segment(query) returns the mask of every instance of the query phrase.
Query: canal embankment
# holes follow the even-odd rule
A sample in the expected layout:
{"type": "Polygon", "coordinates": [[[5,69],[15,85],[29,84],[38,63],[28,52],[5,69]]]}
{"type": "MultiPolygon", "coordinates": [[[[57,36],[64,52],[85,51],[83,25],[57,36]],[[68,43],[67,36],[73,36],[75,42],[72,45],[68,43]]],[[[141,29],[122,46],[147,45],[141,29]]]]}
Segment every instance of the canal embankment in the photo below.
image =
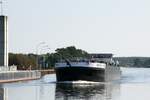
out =
{"type": "Polygon", "coordinates": [[[28,80],[32,80],[41,78],[41,73],[38,71],[8,71],[4,72],[0,72],[0,83],[10,82],[23,81],[28,80]]]}
{"type": "Polygon", "coordinates": [[[55,70],[53,69],[47,69],[45,70],[39,70],[40,73],[41,71],[41,76],[43,76],[47,74],[54,74],[55,72],[55,70]]]}
{"type": "Polygon", "coordinates": [[[21,81],[32,80],[39,79],[43,76],[49,74],[54,74],[55,72],[55,70],[53,69],[39,70],[17,70],[17,66],[11,66],[5,67],[7,66],[1,66],[0,69],[0,83],[4,83],[13,82],[21,81]]]}
{"type": "Polygon", "coordinates": [[[17,67],[15,66],[11,66],[7,67],[5,66],[1,66],[0,69],[0,83],[14,82],[19,81],[32,80],[41,78],[41,72],[37,70],[24,70],[26,71],[22,70],[17,70],[17,67]]]}

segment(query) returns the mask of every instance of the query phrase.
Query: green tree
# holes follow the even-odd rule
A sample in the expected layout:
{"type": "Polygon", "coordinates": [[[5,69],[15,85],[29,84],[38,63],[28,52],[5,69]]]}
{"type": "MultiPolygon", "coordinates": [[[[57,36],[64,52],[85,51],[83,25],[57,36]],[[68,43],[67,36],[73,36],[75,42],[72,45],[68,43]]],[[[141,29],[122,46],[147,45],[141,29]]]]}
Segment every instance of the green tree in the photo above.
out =
{"type": "Polygon", "coordinates": [[[56,49],[56,52],[54,53],[48,54],[50,53],[40,55],[30,54],[16,54],[10,53],[9,56],[9,63],[10,67],[12,65],[17,65],[18,69],[25,70],[30,68],[31,67],[32,69],[36,69],[36,64],[37,60],[36,57],[38,56],[40,60],[39,63],[43,66],[41,67],[45,69],[46,68],[52,68],[54,67],[56,62],[61,59],[65,59],[63,58],[69,59],[75,57],[88,57],[88,53],[86,51],[79,49],[77,49],[73,46],[69,46],[71,47],[61,48],[56,49]]]}
{"type": "Polygon", "coordinates": [[[150,65],[150,59],[148,59],[144,61],[143,67],[148,67],[149,69],[150,65]]]}
{"type": "Polygon", "coordinates": [[[87,57],[88,55],[89,54],[85,51],[80,49],[77,49],[73,46],[71,46],[69,47],[56,49],[56,53],[59,54],[60,54],[64,57],[67,58],[80,57],[87,57]]]}
{"type": "Polygon", "coordinates": [[[53,67],[54,67],[56,62],[61,59],[65,59],[63,58],[68,59],[70,59],[76,57],[88,57],[88,53],[85,51],[80,49],[76,49],[76,47],[72,46],[71,46],[64,48],[60,48],[56,49],[56,52],[49,55],[48,59],[49,63],[50,66],[53,67]]]}
{"type": "Polygon", "coordinates": [[[35,69],[36,63],[36,58],[34,57],[37,57],[33,54],[27,54],[29,55],[23,54],[17,54],[9,53],[9,66],[14,65],[16,65],[18,69],[23,70],[29,69],[31,66],[31,69],[35,69]]]}
{"type": "Polygon", "coordinates": [[[143,66],[143,62],[138,58],[136,58],[132,61],[134,62],[133,66],[138,67],[142,67],[143,66]]]}

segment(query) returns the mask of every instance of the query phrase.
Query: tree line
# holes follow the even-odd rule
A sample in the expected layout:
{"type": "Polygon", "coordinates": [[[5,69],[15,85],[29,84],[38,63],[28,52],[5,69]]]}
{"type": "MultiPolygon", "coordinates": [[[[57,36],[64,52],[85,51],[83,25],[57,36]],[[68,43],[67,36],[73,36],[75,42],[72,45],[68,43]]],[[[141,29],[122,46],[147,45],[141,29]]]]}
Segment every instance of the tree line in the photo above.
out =
{"type": "MultiPolygon", "coordinates": [[[[9,66],[14,65],[16,65],[20,70],[35,69],[48,69],[53,68],[55,64],[58,60],[66,58],[67,59],[73,58],[76,57],[87,57],[89,56],[88,52],[84,51],[85,50],[78,49],[74,46],[68,46],[70,47],[63,48],[59,48],[55,50],[55,53],[50,53],[38,55],[36,54],[21,54],[9,53],[9,66]]],[[[114,59],[119,61],[120,65],[120,66],[127,67],[145,67],[150,68],[150,57],[115,57],[114,59]]]]}
{"type": "Polygon", "coordinates": [[[80,49],[78,49],[74,46],[68,46],[70,47],[63,48],[59,48],[55,50],[55,53],[49,53],[40,55],[34,54],[19,54],[9,53],[9,66],[14,65],[16,65],[17,66],[19,70],[35,69],[40,69],[38,68],[44,69],[48,69],[53,68],[56,62],[60,59],[64,58],[68,59],[76,57],[87,57],[88,55],[89,54],[85,51],[80,49]]]}
{"type": "Polygon", "coordinates": [[[119,61],[120,65],[120,66],[127,67],[139,67],[150,68],[150,57],[115,57],[114,59],[119,61]]]}

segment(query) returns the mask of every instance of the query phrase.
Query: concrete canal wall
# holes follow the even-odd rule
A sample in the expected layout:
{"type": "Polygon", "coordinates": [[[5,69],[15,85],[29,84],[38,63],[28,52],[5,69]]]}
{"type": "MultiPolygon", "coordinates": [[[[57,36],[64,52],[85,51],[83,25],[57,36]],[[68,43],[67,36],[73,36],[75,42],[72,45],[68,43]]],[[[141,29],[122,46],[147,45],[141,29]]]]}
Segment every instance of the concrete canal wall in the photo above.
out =
{"type": "Polygon", "coordinates": [[[41,72],[37,70],[27,70],[25,71],[19,70],[18,71],[16,66],[8,66],[10,67],[4,66],[0,66],[0,83],[7,82],[21,81],[35,79],[41,78],[41,72]]]}
{"type": "Polygon", "coordinates": [[[0,19],[0,83],[3,82],[8,82],[19,81],[23,80],[36,79],[41,77],[41,72],[37,71],[17,71],[17,66],[8,66],[8,20],[7,16],[2,16],[1,14],[0,19]]]}
{"type": "Polygon", "coordinates": [[[30,80],[37,79],[41,77],[41,73],[38,71],[8,71],[4,72],[0,72],[0,83],[7,82],[21,81],[30,80]]]}
{"type": "Polygon", "coordinates": [[[43,76],[47,74],[54,74],[55,72],[55,70],[53,69],[50,69],[46,70],[38,70],[41,72],[41,76],[43,76]]]}

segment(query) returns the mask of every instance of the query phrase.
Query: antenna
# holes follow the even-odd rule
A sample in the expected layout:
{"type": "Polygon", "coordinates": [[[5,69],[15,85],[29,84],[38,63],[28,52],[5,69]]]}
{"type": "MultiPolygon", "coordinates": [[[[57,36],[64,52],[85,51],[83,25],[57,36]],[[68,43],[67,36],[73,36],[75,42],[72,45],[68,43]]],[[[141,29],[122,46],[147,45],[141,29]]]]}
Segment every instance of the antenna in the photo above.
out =
{"type": "Polygon", "coordinates": [[[0,1],[1,9],[1,15],[3,15],[3,1],[2,0],[0,1]]]}

